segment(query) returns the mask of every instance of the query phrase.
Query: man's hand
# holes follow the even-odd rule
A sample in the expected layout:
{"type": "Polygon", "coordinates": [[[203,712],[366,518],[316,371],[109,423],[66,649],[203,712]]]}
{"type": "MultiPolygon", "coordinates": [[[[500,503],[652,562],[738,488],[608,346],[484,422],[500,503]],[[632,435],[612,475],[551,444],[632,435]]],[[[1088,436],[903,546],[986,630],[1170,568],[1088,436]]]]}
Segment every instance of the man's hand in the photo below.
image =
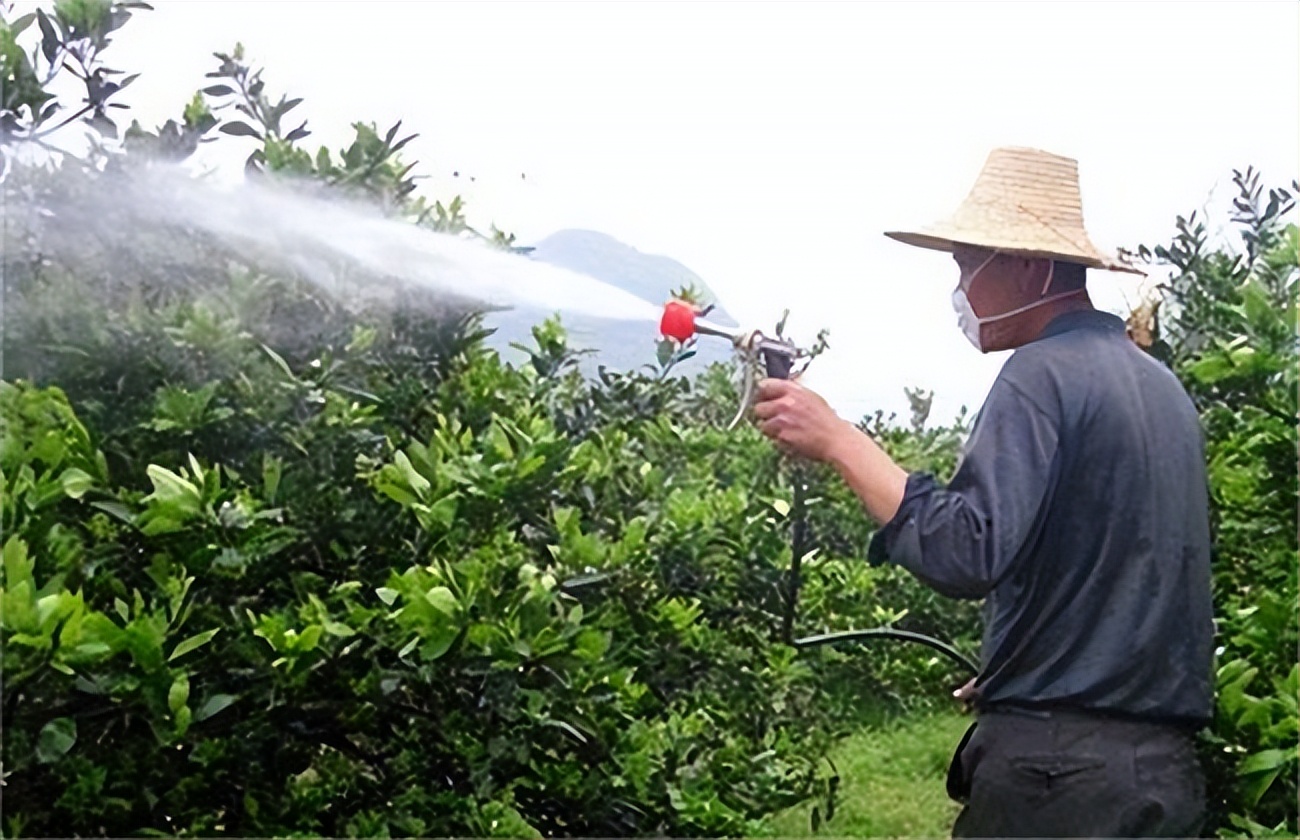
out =
{"type": "Polygon", "coordinates": [[[854,425],[838,417],[822,397],[793,381],[766,379],[760,383],[754,411],[762,432],[786,450],[808,458],[830,463],[860,499],[868,513],[881,524],[895,517],[903,498],[908,474],[897,466],[879,446],[854,425]]]}
{"type": "Polygon", "coordinates": [[[963,711],[970,711],[974,706],[975,701],[979,695],[979,691],[976,686],[977,676],[966,683],[966,684],[952,692],[954,698],[963,704],[963,711]]]}
{"type": "Polygon", "coordinates": [[[820,461],[830,461],[853,429],[835,413],[823,398],[792,380],[765,379],[759,384],[754,413],[759,421],[759,428],[764,434],[787,450],[807,458],[820,461]]]}

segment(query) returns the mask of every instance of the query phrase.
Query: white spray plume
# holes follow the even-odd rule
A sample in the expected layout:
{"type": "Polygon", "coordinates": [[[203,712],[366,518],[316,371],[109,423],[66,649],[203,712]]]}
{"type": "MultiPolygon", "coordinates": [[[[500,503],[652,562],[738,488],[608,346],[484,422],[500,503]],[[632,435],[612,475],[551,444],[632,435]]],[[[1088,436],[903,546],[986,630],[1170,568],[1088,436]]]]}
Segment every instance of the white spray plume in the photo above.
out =
{"type": "Polygon", "coordinates": [[[530,305],[546,310],[561,310],[617,320],[654,321],[660,316],[656,305],[594,278],[463,238],[422,228],[404,219],[385,217],[376,207],[304,185],[256,179],[221,185],[196,178],[177,167],[155,165],[129,174],[114,186],[105,211],[172,228],[189,228],[209,235],[226,244],[255,251],[259,265],[274,264],[296,271],[333,294],[347,295],[337,267],[353,265],[362,275],[417,285],[429,290],[498,307],[530,305]]]}

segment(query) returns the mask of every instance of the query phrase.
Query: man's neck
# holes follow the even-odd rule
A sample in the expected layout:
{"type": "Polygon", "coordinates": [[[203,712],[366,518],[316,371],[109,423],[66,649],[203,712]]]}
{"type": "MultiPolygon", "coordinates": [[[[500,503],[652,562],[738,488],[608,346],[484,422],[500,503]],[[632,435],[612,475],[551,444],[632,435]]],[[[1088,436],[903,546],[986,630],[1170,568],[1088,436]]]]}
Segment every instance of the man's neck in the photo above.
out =
{"type": "Polygon", "coordinates": [[[1028,313],[1024,327],[1025,343],[1037,339],[1044,331],[1050,323],[1058,317],[1067,313],[1079,311],[1093,311],[1095,308],[1086,290],[1079,294],[1054,301],[1028,313]]]}

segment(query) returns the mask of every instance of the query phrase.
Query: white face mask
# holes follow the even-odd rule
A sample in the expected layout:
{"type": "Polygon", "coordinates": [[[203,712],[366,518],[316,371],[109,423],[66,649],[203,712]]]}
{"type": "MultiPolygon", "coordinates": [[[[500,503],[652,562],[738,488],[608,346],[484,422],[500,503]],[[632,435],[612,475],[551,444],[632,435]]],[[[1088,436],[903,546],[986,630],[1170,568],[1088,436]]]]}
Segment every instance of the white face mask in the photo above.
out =
{"type": "MultiPolygon", "coordinates": [[[[984,352],[981,327],[998,322],[1059,299],[1082,293],[1083,289],[1072,290],[1047,297],[1042,297],[1050,286],[1054,270],[1054,261],[1049,266],[1049,271],[1040,294],[1040,299],[1024,306],[997,315],[981,318],[975,314],[966,293],[959,284],[952,294],[952,304],[958,316],[958,324],[963,333],[976,349],[984,352]]],[[[968,287],[972,287],[978,275],[1000,252],[994,251],[972,274],[968,287]]]]}

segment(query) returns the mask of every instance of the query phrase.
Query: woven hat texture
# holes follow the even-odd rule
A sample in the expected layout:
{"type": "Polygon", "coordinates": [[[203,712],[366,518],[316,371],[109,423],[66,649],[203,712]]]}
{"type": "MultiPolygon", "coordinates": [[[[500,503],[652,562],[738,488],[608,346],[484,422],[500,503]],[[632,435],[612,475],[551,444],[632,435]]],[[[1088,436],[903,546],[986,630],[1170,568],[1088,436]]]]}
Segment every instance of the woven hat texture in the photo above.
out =
{"type": "Polygon", "coordinates": [[[958,243],[1029,256],[1044,257],[1101,269],[1138,274],[1145,273],[1100,250],[1091,242],[1084,225],[1076,160],[1035,149],[1007,147],[992,150],[967,198],[950,217],[918,231],[890,231],[886,235],[901,242],[923,248],[950,251],[958,243]]]}

